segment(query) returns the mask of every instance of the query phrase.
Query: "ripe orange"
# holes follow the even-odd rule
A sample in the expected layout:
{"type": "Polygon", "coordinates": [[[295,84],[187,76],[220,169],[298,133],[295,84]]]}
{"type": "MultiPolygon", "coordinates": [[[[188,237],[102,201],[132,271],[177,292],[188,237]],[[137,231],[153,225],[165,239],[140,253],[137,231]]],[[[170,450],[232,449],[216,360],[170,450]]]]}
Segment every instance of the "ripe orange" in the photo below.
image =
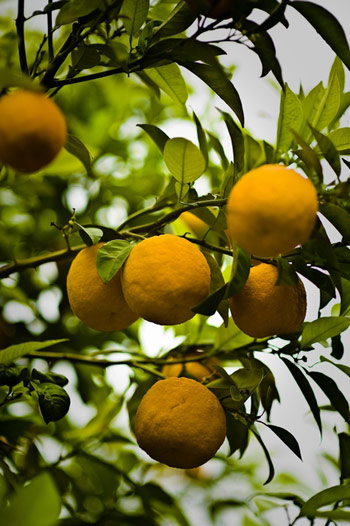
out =
{"type": "Polygon", "coordinates": [[[85,325],[96,330],[105,331],[123,330],[132,324],[138,317],[129,307],[124,298],[120,281],[120,270],[108,283],[104,284],[97,272],[96,261],[97,252],[102,243],[86,248],[79,252],[71,264],[67,277],[67,290],[68,298],[71,308],[74,313],[85,325]]]}
{"type": "Polygon", "coordinates": [[[135,246],[132,250],[122,269],[122,287],[125,298],[132,311],[136,312],[141,317],[156,324],[171,325],[183,323],[193,317],[194,313],[191,309],[207,297],[210,291],[210,285],[211,275],[209,266],[204,256],[195,245],[183,238],[173,235],[166,234],[145,239],[135,246]]]}
{"type": "Polygon", "coordinates": [[[28,173],[38,171],[53,161],[65,144],[67,136],[66,121],[61,111],[52,99],[48,98],[44,93],[24,90],[19,90],[4,96],[0,99],[0,160],[11,167],[20,172],[28,173]]]}
{"type": "Polygon", "coordinates": [[[135,433],[139,446],[147,452],[153,459],[173,467],[186,469],[198,467],[212,458],[224,440],[226,432],[226,423],[225,412],[217,397],[206,387],[197,381],[183,377],[179,378],[173,377],[158,381],[147,391],[138,408],[135,419],[135,433]]]}
{"type": "Polygon", "coordinates": [[[279,334],[286,334],[291,333],[298,329],[303,321],[306,313],[306,294],[304,286],[300,278],[297,286],[275,285],[278,275],[277,267],[262,263],[251,268],[247,282],[241,291],[230,298],[229,304],[233,320],[240,329],[249,336],[256,338],[262,338],[279,334]]]}
{"type": "Polygon", "coordinates": [[[244,249],[254,255],[262,257],[273,257],[286,253],[291,250],[297,245],[305,243],[309,238],[315,224],[318,207],[317,194],[314,186],[310,180],[303,177],[295,171],[284,166],[269,164],[252,170],[243,176],[233,187],[228,198],[227,209],[228,214],[227,221],[231,239],[235,241],[244,249]]]}

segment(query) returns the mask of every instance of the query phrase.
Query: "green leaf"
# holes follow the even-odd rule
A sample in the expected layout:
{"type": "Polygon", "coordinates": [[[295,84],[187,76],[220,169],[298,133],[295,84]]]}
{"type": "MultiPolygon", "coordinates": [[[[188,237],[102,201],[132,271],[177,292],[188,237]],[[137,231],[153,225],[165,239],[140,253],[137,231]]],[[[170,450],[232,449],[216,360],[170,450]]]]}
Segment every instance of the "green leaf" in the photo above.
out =
{"type": "Polygon", "coordinates": [[[67,140],[65,144],[65,149],[70,153],[80,160],[85,168],[87,173],[91,175],[91,156],[88,150],[81,140],[78,137],[68,134],[67,140]]]}
{"type": "Polygon", "coordinates": [[[293,259],[293,266],[297,272],[301,274],[317,286],[321,290],[327,292],[327,294],[334,298],[336,297],[336,293],[334,285],[332,281],[328,275],[314,268],[307,266],[303,258],[298,256],[293,259]]]}
{"type": "Polygon", "coordinates": [[[280,357],[289,370],[305,398],[309,406],[317,424],[321,435],[322,435],[322,425],[320,415],[320,411],[316,397],[307,379],[299,367],[292,362],[286,358],[280,357]]]}
{"type": "Polygon", "coordinates": [[[301,125],[303,118],[303,108],[298,96],[290,89],[286,82],[284,91],[282,91],[281,96],[276,142],[276,152],[287,152],[289,149],[294,139],[292,128],[297,130],[301,125]]]}
{"type": "Polygon", "coordinates": [[[329,83],[317,105],[310,121],[311,126],[321,131],[329,124],[336,115],[338,111],[340,104],[340,87],[338,77],[335,73],[331,78],[329,83]]]}
{"type": "Polygon", "coordinates": [[[61,500],[57,489],[51,477],[46,471],[31,480],[29,484],[19,488],[12,494],[9,500],[9,505],[0,510],[1,520],[5,526],[54,526],[58,519],[61,507],[61,500]]]}
{"type": "Polygon", "coordinates": [[[75,221],[74,225],[78,230],[79,234],[81,237],[83,241],[87,246],[91,246],[99,242],[100,240],[103,236],[103,232],[100,228],[90,227],[86,228],[78,223],[76,222],[75,221]]]}
{"type": "Polygon", "coordinates": [[[299,134],[292,130],[292,132],[296,140],[302,149],[296,152],[299,158],[305,163],[306,169],[310,174],[312,176],[314,172],[321,183],[323,179],[323,173],[321,164],[316,153],[299,134]]]}
{"type": "Polygon", "coordinates": [[[149,0],[124,0],[122,6],[123,21],[124,27],[128,35],[133,36],[141,27],[146,20],[149,8],[149,0]]]}
{"type": "Polygon", "coordinates": [[[184,62],[181,64],[198,77],[210,87],[232,110],[237,116],[242,126],[244,126],[244,117],[242,104],[238,93],[226,75],[222,68],[218,66],[216,67],[204,64],[188,62],[184,62]]]}
{"type": "Polygon", "coordinates": [[[321,6],[308,1],[294,1],[289,4],[296,9],[301,15],[305,17],[308,21],[320,35],[334,51],[347,67],[350,70],[350,51],[346,36],[342,27],[332,13],[321,6]]]}
{"type": "Polygon", "coordinates": [[[14,71],[12,69],[4,67],[0,67],[0,89],[3,90],[4,88],[15,87],[19,87],[25,89],[42,92],[43,88],[40,84],[34,82],[30,77],[14,71]]]}
{"type": "Polygon", "coordinates": [[[230,375],[234,381],[237,386],[240,390],[248,390],[251,394],[259,386],[264,376],[263,368],[240,368],[230,375]]]}
{"type": "Polygon", "coordinates": [[[331,70],[329,76],[328,83],[330,83],[333,76],[337,75],[339,83],[339,85],[341,93],[343,93],[345,86],[345,74],[343,64],[341,60],[338,56],[336,56],[331,68],[331,70]]]}
{"type": "Polygon", "coordinates": [[[31,377],[33,380],[37,380],[41,383],[52,383],[57,384],[57,385],[62,387],[68,384],[68,379],[63,375],[53,372],[43,373],[39,371],[34,368],[31,373],[31,377]]]}
{"type": "Polygon", "coordinates": [[[139,124],[136,126],[138,126],[143,129],[147,133],[157,146],[161,152],[162,154],[166,143],[169,139],[168,135],[159,128],[157,126],[149,124],[139,124]]]}
{"type": "Polygon", "coordinates": [[[164,153],[164,160],[169,170],[176,180],[182,185],[193,182],[201,176],[205,170],[205,160],[199,148],[190,141],[184,138],[178,137],[167,140],[165,145],[163,155],[164,153]]]}
{"type": "Polygon", "coordinates": [[[68,341],[68,339],[56,339],[58,340],[37,341],[27,342],[20,344],[10,346],[0,351],[0,364],[9,364],[17,359],[22,357],[33,351],[37,351],[68,341]]]}
{"type": "Polygon", "coordinates": [[[322,373],[314,371],[308,371],[309,376],[314,380],[329,399],[334,409],[343,417],[346,422],[350,423],[350,415],[348,403],[345,397],[338,387],[336,383],[333,379],[322,373]]]}
{"type": "Polygon", "coordinates": [[[273,478],[275,473],[274,468],[269,452],[262,439],[255,426],[254,425],[250,427],[250,429],[258,441],[262,448],[268,463],[269,471],[268,477],[264,483],[264,485],[268,484],[273,478]]]}
{"type": "Polygon", "coordinates": [[[278,259],[277,257],[278,277],[275,285],[279,285],[296,286],[298,285],[298,276],[293,267],[285,258],[279,257],[278,259]]]}
{"type": "Polygon", "coordinates": [[[251,258],[250,254],[237,245],[236,245],[234,249],[234,258],[232,268],[232,275],[228,285],[225,297],[229,298],[234,295],[241,291],[245,284],[248,278],[250,270],[250,262],[251,258]]]}
{"type": "Polygon", "coordinates": [[[40,383],[37,387],[33,384],[39,398],[39,404],[42,415],[45,422],[47,424],[52,421],[56,421],[64,417],[68,412],[70,405],[70,399],[68,393],[60,386],[50,382],[51,383],[40,383]]]}
{"type": "Polygon", "coordinates": [[[227,287],[227,283],[225,285],[218,289],[214,292],[209,295],[205,300],[191,309],[193,312],[207,316],[212,316],[217,310],[221,302],[224,300],[227,287]]]}
{"type": "Polygon", "coordinates": [[[97,271],[101,279],[104,283],[108,283],[116,274],[126,260],[135,244],[122,240],[113,240],[106,243],[98,249],[96,259],[97,271]]]}
{"type": "Polygon", "coordinates": [[[338,177],[340,176],[341,168],[340,157],[338,151],[333,143],[328,137],[317,130],[310,125],[310,127],[314,136],[315,137],[322,154],[338,177]]]}
{"type": "MultiPolygon", "coordinates": [[[[300,517],[333,517],[336,521],[337,515],[335,511],[326,512],[319,512],[318,509],[326,505],[332,504],[346,500],[350,499],[350,485],[338,485],[326,489],[316,494],[306,501],[302,507],[300,511],[300,517]],[[328,514],[332,513],[332,515],[328,514]]],[[[348,516],[350,519],[350,512],[347,512],[348,516]]]]}
{"type": "Polygon", "coordinates": [[[346,365],[340,363],[340,364],[334,362],[323,356],[320,356],[320,361],[329,363],[336,367],[350,377],[350,367],[346,365]]]}
{"type": "Polygon", "coordinates": [[[232,146],[234,159],[234,166],[237,173],[241,172],[244,167],[244,157],[245,149],[244,138],[241,130],[228,113],[221,111],[222,114],[231,139],[232,146]]]}
{"type": "MultiPolygon", "coordinates": [[[[343,357],[344,353],[344,346],[341,339],[341,335],[334,336],[331,340],[332,349],[331,356],[339,360],[343,357]]],[[[350,375],[350,367],[349,369],[349,377],[350,375]]]]}
{"type": "MultiPolygon", "coordinates": [[[[261,77],[265,76],[271,71],[282,88],[284,87],[284,83],[282,75],[281,67],[278,60],[276,56],[276,52],[274,44],[272,39],[267,32],[263,31],[264,32],[254,33],[250,34],[248,37],[254,45],[252,49],[259,56],[262,66],[262,70],[261,77]]],[[[247,19],[244,24],[247,25],[247,19]]]]}
{"type": "Polygon", "coordinates": [[[329,316],[330,317],[325,317],[309,322],[304,323],[301,340],[301,348],[306,348],[317,342],[324,341],[339,334],[345,330],[350,326],[350,319],[341,317],[329,316]]]}
{"type": "Polygon", "coordinates": [[[345,210],[339,206],[335,204],[331,203],[322,203],[319,208],[320,212],[324,215],[343,236],[343,241],[346,243],[350,243],[350,214],[345,210]]]}
{"type": "MultiPolygon", "coordinates": [[[[205,257],[210,268],[211,276],[211,281],[210,288],[211,294],[218,290],[225,286],[224,277],[223,279],[222,273],[218,264],[214,256],[207,251],[203,250],[202,252],[205,257]]],[[[221,299],[216,308],[221,316],[226,327],[228,323],[228,311],[229,309],[227,300],[221,299]]]]}
{"type": "Polygon", "coordinates": [[[56,27],[74,22],[80,17],[88,15],[96,9],[99,9],[101,6],[101,0],[70,0],[61,8],[57,16],[56,21],[56,27]]]}
{"type": "Polygon", "coordinates": [[[226,421],[227,437],[230,449],[229,456],[231,456],[235,451],[240,450],[241,457],[247,446],[249,434],[249,430],[248,426],[243,423],[239,420],[235,418],[230,413],[226,412],[226,421]]]}
{"type": "Polygon", "coordinates": [[[177,64],[173,63],[152,68],[148,68],[146,72],[150,79],[164,91],[177,104],[184,105],[186,102],[188,94],[186,85],[181,73],[180,69],[177,64]]]}
{"type": "Polygon", "coordinates": [[[154,35],[158,39],[167,37],[168,36],[176,35],[182,32],[192,25],[192,23],[196,20],[197,16],[195,12],[188,7],[187,5],[180,2],[175,7],[166,20],[155,30],[154,35]]]}
{"type": "Polygon", "coordinates": [[[343,127],[345,128],[340,128],[336,130],[329,133],[328,137],[332,142],[340,154],[345,155],[350,155],[350,127],[343,127]]]}
{"type": "Polygon", "coordinates": [[[197,131],[197,136],[200,149],[205,161],[205,167],[207,167],[208,163],[208,146],[206,136],[200,121],[194,111],[193,114],[193,119],[194,119],[197,131]]]}
{"type": "Polygon", "coordinates": [[[350,479],[350,435],[345,433],[346,432],[342,432],[338,434],[339,444],[339,461],[341,473],[341,480],[350,479]]]}
{"type": "Polygon", "coordinates": [[[291,450],[301,461],[302,459],[301,453],[299,445],[297,441],[291,433],[285,429],[279,426],[263,423],[267,427],[277,435],[291,450]]]}

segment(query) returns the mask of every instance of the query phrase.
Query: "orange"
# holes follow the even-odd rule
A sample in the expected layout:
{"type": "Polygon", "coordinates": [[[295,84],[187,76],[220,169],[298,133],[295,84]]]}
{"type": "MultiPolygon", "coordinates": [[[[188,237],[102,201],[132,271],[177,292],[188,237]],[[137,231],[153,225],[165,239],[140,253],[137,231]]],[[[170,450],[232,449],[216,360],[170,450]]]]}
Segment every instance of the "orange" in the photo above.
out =
{"type": "Polygon", "coordinates": [[[147,452],[153,459],[172,467],[187,469],[198,467],[212,458],[225,439],[226,429],[226,422],[225,413],[217,397],[206,387],[197,381],[183,377],[179,378],[173,377],[155,382],[142,399],[137,411],[135,419],[135,433],[139,446],[147,452]]]}
{"type": "Polygon", "coordinates": [[[275,335],[292,333],[299,328],[305,317],[306,311],[306,294],[304,286],[300,278],[297,286],[275,285],[278,275],[277,267],[262,263],[251,268],[247,282],[241,291],[230,298],[229,303],[232,317],[237,326],[246,334],[255,338],[262,338],[275,335]]]}
{"type": "Polygon", "coordinates": [[[317,194],[313,183],[293,170],[277,164],[269,164],[252,170],[243,176],[233,187],[228,198],[227,209],[228,214],[227,221],[231,238],[247,251],[254,255],[262,257],[274,257],[288,252],[298,245],[303,244],[309,239],[315,224],[318,207],[317,194]]]}
{"type": "Polygon", "coordinates": [[[173,325],[185,322],[195,315],[191,309],[202,301],[209,295],[211,275],[209,266],[204,256],[195,245],[183,238],[173,235],[165,234],[145,239],[133,248],[123,267],[122,274],[122,287],[125,298],[132,311],[148,321],[164,325],[173,325]]]}
{"type": "Polygon", "coordinates": [[[37,171],[52,162],[64,146],[67,136],[66,121],[61,111],[54,101],[41,92],[20,90],[3,96],[0,100],[0,160],[11,167],[20,172],[28,173],[37,171]]]}
{"type": "Polygon", "coordinates": [[[101,279],[97,272],[96,261],[97,252],[99,248],[104,243],[85,248],[79,252],[71,264],[67,277],[67,292],[70,305],[73,312],[85,325],[96,330],[105,331],[121,330],[126,328],[132,324],[138,317],[129,307],[124,298],[120,281],[120,270],[106,285],[101,279]]]}
{"type": "Polygon", "coordinates": [[[192,356],[200,356],[200,353],[190,353],[183,355],[175,357],[171,357],[169,360],[169,364],[164,365],[161,371],[164,376],[169,377],[189,376],[198,381],[202,381],[206,377],[213,375],[214,371],[213,366],[219,362],[216,358],[212,357],[203,361],[197,361],[182,363],[178,363],[172,364],[171,361],[176,360],[183,358],[188,358],[192,356]]]}

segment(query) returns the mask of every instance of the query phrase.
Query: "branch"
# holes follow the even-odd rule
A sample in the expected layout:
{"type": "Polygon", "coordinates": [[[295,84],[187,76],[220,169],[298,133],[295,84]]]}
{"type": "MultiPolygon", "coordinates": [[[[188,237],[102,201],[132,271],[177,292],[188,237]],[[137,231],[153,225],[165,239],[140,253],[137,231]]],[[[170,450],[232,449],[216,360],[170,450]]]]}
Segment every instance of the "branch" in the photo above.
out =
{"type": "Polygon", "coordinates": [[[24,13],[24,0],[18,0],[18,6],[16,22],[16,26],[18,41],[18,46],[19,58],[21,70],[24,74],[28,75],[28,67],[26,54],[24,34],[24,24],[25,20],[24,13]]]}
{"type": "MultiPolygon", "coordinates": [[[[52,36],[53,32],[52,17],[52,12],[50,9],[47,13],[47,21],[48,41],[48,52],[49,60],[50,64],[53,61],[54,57],[53,39],[52,36]]],[[[48,4],[51,5],[53,0],[48,0],[48,4]]]]}
{"type": "Polygon", "coordinates": [[[82,249],[86,247],[86,245],[80,245],[70,249],[66,249],[47,254],[25,259],[18,261],[14,261],[4,266],[0,267],[0,278],[4,278],[15,272],[23,270],[29,268],[36,268],[36,267],[49,262],[54,262],[63,260],[67,259],[71,259],[82,249]]]}
{"type": "Polygon", "coordinates": [[[151,232],[160,228],[165,225],[174,221],[185,211],[190,211],[197,208],[206,207],[210,206],[213,207],[224,207],[227,203],[227,198],[221,199],[214,199],[199,201],[192,203],[190,203],[167,214],[152,223],[141,225],[135,227],[130,229],[130,231],[135,232],[151,232]]]}
{"type": "Polygon", "coordinates": [[[123,68],[117,67],[110,70],[83,76],[71,78],[68,78],[60,80],[54,79],[48,83],[46,81],[46,85],[48,88],[57,87],[62,87],[66,85],[70,85],[84,82],[94,80],[105,77],[109,76],[123,73],[127,73],[123,68]]]}

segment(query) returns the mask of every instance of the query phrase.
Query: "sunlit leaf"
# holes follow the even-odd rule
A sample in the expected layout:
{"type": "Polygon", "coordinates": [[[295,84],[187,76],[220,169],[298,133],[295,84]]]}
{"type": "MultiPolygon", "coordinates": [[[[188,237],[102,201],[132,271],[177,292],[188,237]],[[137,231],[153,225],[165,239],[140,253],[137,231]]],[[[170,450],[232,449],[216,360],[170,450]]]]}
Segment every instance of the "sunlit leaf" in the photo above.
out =
{"type": "Polygon", "coordinates": [[[100,247],[97,252],[96,262],[98,274],[104,283],[108,283],[117,273],[129,255],[134,245],[135,244],[122,240],[113,240],[100,247]]]}
{"type": "Polygon", "coordinates": [[[46,471],[31,480],[30,483],[18,488],[11,496],[9,500],[9,506],[4,506],[0,511],[2,521],[5,526],[16,526],[20,525],[31,526],[54,526],[57,522],[61,507],[61,501],[59,493],[51,477],[46,471]]]}
{"type": "Polygon", "coordinates": [[[303,328],[301,340],[301,348],[308,347],[314,343],[326,340],[339,334],[345,330],[350,326],[350,318],[345,318],[333,316],[328,317],[323,317],[314,321],[305,323],[303,328]]]}
{"type": "Polygon", "coordinates": [[[288,84],[285,84],[285,89],[282,91],[281,96],[276,143],[276,151],[284,152],[288,150],[294,139],[292,129],[298,130],[303,120],[303,112],[302,105],[297,95],[289,88],[288,84]]]}
{"type": "Polygon", "coordinates": [[[178,65],[174,63],[147,69],[146,71],[149,78],[177,103],[181,105],[185,104],[187,97],[187,88],[178,65]]]}
{"type": "Polygon", "coordinates": [[[39,341],[25,342],[21,344],[13,345],[4,349],[0,351],[0,364],[9,364],[19,358],[28,354],[33,351],[39,351],[52,346],[60,343],[67,342],[67,339],[57,339],[55,340],[39,341]]]}
{"type": "Polygon", "coordinates": [[[179,137],[168,140],[165,145],[163,155],[164,153],[164,160],[169,170],[174,177],[180,184],[184,184],[192,182],[202,175],[205,169],[205,160],[199,148],[190,141],[184,138],[179,137]]]}
{"type": "Polygon", "coordinates": [[[329,133],[328,137],[332,142],[335,146],[339,153],[345,155],[350,155],[350,127],[343,127],[345,128],[340,128],[329,133]]]}
{"type": "Polygon", "coordinates": [[[340,157],[338,152],[335,146],[332,142],[328,137],[317,130],[310,125],[311,129],[320,149],[322,154],[336,174],[339,177],[341,170],[340,157]]]}
{"type": "Polygon", "coordinates": [[[149,7],[149,0],[124,0],[122,7],[122,14],[124,15],[123,22],[126,31],[129,35],[133,36],[141,27],[145,21],[148,13],[149,7]]]}
{"type": "Polygon", "coordinates": [[[319,509],[323,506],[350,499],[350,485],[339,485],[337,486],[333,486],[322,491],[316,494],[306,501],[302,507],[300,512],[300,516],[315,517],[325,517],[336,520],[337,518],[337,514],[340,521],[342,516],[350,518],[350,512],[344,512],[348,515],[343,515],[341,511],[339,515],[335,511],[331,512],[320,512],[319,509]]]}

